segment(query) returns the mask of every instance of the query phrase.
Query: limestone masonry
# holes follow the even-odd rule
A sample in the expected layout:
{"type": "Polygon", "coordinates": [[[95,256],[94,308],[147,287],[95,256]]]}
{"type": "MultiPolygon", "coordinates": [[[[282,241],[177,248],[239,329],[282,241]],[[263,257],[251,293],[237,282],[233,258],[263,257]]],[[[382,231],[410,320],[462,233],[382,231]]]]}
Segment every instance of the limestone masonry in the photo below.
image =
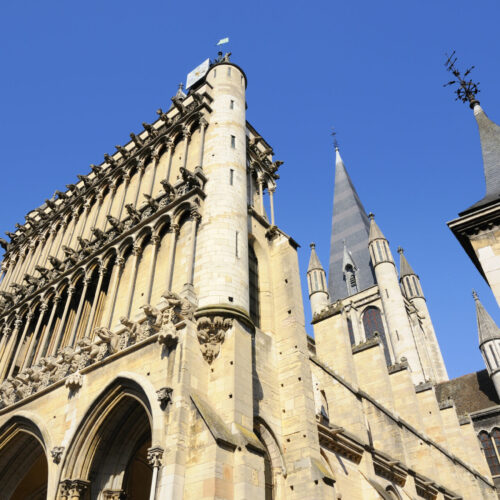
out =
{"type": "MultiPolygon", "coordinates": [[[[274,160],[272,147],[246,119],[246,74],[223,54],[210,64],[208,72],[185,92],[179,88],[168,111],[158,110],[158,118],[102,162],[31,213],[0,244],[5,250],[0,280],[0,499],[24,500],[297,499],[369,500],[374,499],[493,499],[498,497],[492,476],[500,473],[491,467],[491,452],[468,415],[474,410],[460,399],[459,384],[449,381],[421,284],[401,249],[398,272],[388,241],[372,215],[367,216],[337,148],[329,281],[313,246],[306,277],[313,315],[314,339],[306,334],[296,242],[275,225],[273,198],[281,162],[274,160]]],[[[451,223],[496,294],[500,285],[500,239],[490,217],[500,218],[497,198],[494,207],[487,204],[451,223]],[[485,231],[469,235],[467,227],[480,216],[485,231]]],[[[485,382],[500,389],[500,331],[477,299],[480,343],[488,366],[485,382]]],[[[471,400],[485,394],[471,385],[471,400]]]]}

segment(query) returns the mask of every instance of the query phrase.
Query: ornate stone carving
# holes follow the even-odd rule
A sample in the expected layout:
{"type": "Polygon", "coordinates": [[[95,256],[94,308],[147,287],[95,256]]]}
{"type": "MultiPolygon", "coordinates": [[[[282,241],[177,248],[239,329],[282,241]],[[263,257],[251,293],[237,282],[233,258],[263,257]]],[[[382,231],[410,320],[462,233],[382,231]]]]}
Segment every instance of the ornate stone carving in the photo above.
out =
{"type": "Polygon", "coordinates": [[[53,461],[55,464],[59,464],[62,457],[62,455],[64,451],[64,447],[60,446],[59,447],[55,447],[51,450],[51,454],[53,461]]]}
{"type": "Polygon", "coordinates": [[[65,382],[65,386],[73,393],[79,390],[82,386],[83,382],[83,378],[81,374],[77,370],[77,372],[70,374],[67,378],[65,382]]]}
{"type": "Polygon", "coordinates": [[[165,345],[168,348],[173,346],[177,344],[178,340],[177,330],[174,323],[174,318],[177,317],[173,306],[167,308],[162,312],[161,321],[161,325],[158,337],[158,342],[165,345]]]}
{"type": "Polygon", "coordinates": [[[114,333],[106,327],[98,327],[94,330],[94,334],[99,337],[102,343],[107,346],[107,351],[109,354],[113,354],[121,349],[121,336],[114,333]]]}
{"type": "Polygon", "coordinates": [[[205,316],[198,318],[197,322],[198,336],[201,351],[204,358],[210,365],[217,356],[218,356],[221,346],[225,339],[226,332],[232,327],[233,323],[232,318],[225,318],[222,316],[205,316]]]}
{"type": "Polygon", "coordinates": [[[124,490],[115,490],[107,489],[103,491],[103,499],[106,500],[124,500],[126,497],[124,490]]]}
{"type": "Polygon", "coordinates": [[[129,216],[133,223],[134,224],[138,224],[141,220],[141,213],[137,210],[135,209],[134,205],[130,203],[125,205],[125,209],[126,209],[129,216]]]}
{"type": "Polygon", "coordinates": [[[161,462],[163,455],[164,449],[159,446],[155,446],[157,447],[152,447],[147,450],[147,459],[150,465],[154,467],[159,467],[163,464],[161,462]]]}
{"type": "Polygon", "coordinates": [[[108,221],[112,228],[116,230],[119,233],[123,232],[124,228],[124,223],[120,221],[116,218],[110,215],[107,215],[106,217],[108,221]]]}
{"type": "Polygon", "coordinates": [[[176,314],[180,320],[186,319],[186,320],[194,321],[194,311],[196,310],[196,306],[188,300],[179,296],[178,294],[171,291],[167,291],[162,294],[162,298],[166,300],[169,308],[173,308],[176,314]]]}
{"type": "Polygon", "coordinates": [[[162,387],[162,388],[157,391],[156,390],[157,398],[157,399],[160,403],[161,409],[165,409],[168,404],[172,401],[172,395],[173,389],[169,387],[162,387]]]}

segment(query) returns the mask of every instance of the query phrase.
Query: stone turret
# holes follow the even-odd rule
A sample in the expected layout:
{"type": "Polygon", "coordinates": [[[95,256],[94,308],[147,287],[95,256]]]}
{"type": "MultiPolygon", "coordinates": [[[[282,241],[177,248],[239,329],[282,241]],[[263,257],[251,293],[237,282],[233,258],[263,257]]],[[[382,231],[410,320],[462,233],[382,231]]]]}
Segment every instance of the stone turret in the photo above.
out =
{"type": "Polygon", "coordinates": [[[414,305],[418,312],[419,319],[425,334],[425,347],[430,360],[433,382],[438,383],[448,380],[447,372],[432,322],[419,277],[415,272],[404,255],[403,249],[399,246],[398,251],[400,255],[400,281],[401,287],[406,298],[414,305]]]}
{"type": "Polygon", "coordinates": [[[404,299],[399,283],[398,275],[390,248],[387,240],[376,223],[373,214],[370,215],[369,249],[379,289],[384,312],[388,327],[391,342],[395,356],[395,362],[400,362],[403,357],[407,359],[411,370],[414,383],[421,383],[425,379],[416,344],[410,324],[404,299]]]}
{"type": "Polygon", "coordinates": [[[491,317],[482,305],[476,292],[473,290],[473,296],[475,300],[479,342],[479,346],[485,362],[488,373],[493,382],[498,395],[500,396],[500,330],[491,317]]]}
{"type": "Polygon", "coordinates": [[[310,243],[311,253],[307,273],[308,287],[312,313],[313,316],[321,311],[325,307],[329,304],[329,296],[326,284],[326,274],[317,255],[315,248],[315,243],[310,243]]]}
{"type": "Polygon", "coordinates": [[[225,58],[219,63],[212,66],[206,77],[206,81],[213,87],[210,120],[206,134],[203,167],[207,180],[203,220],[200,228],[196,253],[201,256],[211,265],[203,266],[196,278],[198,296],[200,309],[220,308],[237,310],[248,316],[249,308],[249,287],[247,208],[246,137],[246,101],[245,97],[246,77],[242,70],[225,58]]]}

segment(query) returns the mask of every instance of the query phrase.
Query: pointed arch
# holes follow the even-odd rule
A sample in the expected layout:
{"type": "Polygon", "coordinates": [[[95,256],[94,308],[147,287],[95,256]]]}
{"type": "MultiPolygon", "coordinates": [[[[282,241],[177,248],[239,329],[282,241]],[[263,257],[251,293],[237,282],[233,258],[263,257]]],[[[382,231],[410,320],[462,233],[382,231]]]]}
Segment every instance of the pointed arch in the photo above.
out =
{"type": "Polygon", "coordinates": [[[21,500],[28,497],[37,499],[46,498],[48,485],[48,464],[47,455],[52,443],[44,423],[38,418],[29,412],[19,412],[0,427],[0,480],[2,497],[14,500],[21,500]]]}
{"type": "MultiPolygon", "coordinates": [[[[60,479],[91,481],[91,499],[100,498],[100,494],[105,490],[120,490],[130,486],[132,472],[131,463],[139,452],[143,455],[152,442],[159,442],[161,425],[152,423],[161,419],[157,405],[153,405],[154,390],[149,382],[131,374],[122,374],[109,384],[91,404],[80,424],[74,433],[62,466],[60,479]]],[[[141,461],[145,462],[145,455],[141,461]]]]}

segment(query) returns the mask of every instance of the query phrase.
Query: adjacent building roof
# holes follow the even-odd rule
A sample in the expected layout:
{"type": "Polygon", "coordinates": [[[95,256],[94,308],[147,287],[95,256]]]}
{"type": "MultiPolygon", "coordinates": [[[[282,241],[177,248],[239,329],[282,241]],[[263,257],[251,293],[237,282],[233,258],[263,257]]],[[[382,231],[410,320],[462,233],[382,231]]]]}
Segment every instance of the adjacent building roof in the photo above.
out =
{"type": "Polygon", "coordinates": [[[356,276],[359,291],[371,287],[376,283],[368,249],[369,221],[364,208],[348,174],[338,148],[336,148],[335,180],[331,240],[328,285],[328,291],[333,302],[348,296],[348,289],[344,279],[343,267],[344,245],[346,245],[357,267],[356,276]]]}
{"type": "Polygon", "coordinates": [[[450,399],[454,401],[458,415],[463,415],[473,412],[482,410],[500,404],[500,402],[494,386],[486,370],[475,372],[447,381],[437,384],[435,388],[437,398],[439,403],[443,403],[450,399]]]}

